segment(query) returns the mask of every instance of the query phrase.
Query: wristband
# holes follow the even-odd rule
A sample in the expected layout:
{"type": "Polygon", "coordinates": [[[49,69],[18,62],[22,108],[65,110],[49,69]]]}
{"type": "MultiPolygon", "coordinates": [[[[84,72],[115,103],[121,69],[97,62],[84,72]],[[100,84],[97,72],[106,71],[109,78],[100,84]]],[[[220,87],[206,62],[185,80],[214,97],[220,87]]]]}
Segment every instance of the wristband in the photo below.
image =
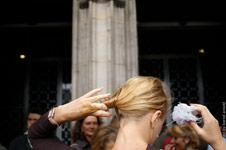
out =
{"type": "Polygon", "coordinates": [[[53,108],[49,111],[48,118],[48,120],[52,123],[50,124],[57,125],[63,132],[65,130],[65,126],[62,130],[62,128],[53,118],[55,114],[55,107],[53,108]]]}

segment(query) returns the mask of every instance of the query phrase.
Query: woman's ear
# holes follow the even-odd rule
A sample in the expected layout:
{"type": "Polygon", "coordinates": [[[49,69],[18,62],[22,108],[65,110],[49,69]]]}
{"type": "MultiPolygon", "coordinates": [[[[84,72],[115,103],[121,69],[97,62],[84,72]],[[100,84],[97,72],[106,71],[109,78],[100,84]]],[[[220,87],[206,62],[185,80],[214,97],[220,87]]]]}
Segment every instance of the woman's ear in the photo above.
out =
{"type": "Polygon", "coordinates": [[[153,125],[156,123],[154,122],[158,122],[157,121],[162,114],[163,113],[159,110],[158,110],[154,112],[153,113],[153,114],[150,121],[152,122],[149,122],[153,125]]]}
{"type": "Polygon", "coordinates": [[[190,141],[190,140],[187,136],[185,139],[184,137],[184,141],[187,145],[190,141]]]}

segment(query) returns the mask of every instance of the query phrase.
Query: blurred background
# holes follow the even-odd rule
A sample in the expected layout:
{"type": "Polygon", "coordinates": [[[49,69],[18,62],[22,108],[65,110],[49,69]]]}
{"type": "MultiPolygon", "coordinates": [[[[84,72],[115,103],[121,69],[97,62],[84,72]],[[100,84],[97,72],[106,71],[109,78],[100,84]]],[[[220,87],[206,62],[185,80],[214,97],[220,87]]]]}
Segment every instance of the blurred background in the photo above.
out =
{"type": "MultiPolygon", "coordinates": [[[[25,129],[27,109],[32,106],[40,106],[46,111],[51,107],[57,103],[57,99],[62,99],[61,103],[65,103],[71,100],[71,73],[72,51],[72,1],[56,1],[50,2],[31,1],[24,3],[0,4],[0,46],[1,56],[0,63],[2,87],[0,100],[1,104],[0,113],[0,140],[1,144],[7,147],[9,143],[14,137],[23,133],[25,129]]],[[[226,50],[226,17],[224,9],[221,9],[220,4],[216,5],[210,4],[206,6],[199,7],[195,5],[154,4],[147,1],[136,1],[139,62],[139,74],[158,77],[169,83],[172,91],[173,99],[173,105],[179,102],[192,103],[201,103],[206,104],[222,125],[223,102],[226,102],[226,93],[225,89],[226,81],[226,75],[225,70],[226,60],[224,51],[226,50]]],[[[70,144],[70,127],[68,130],[62,134],[62,139],[66,144],[70,144]]]]}

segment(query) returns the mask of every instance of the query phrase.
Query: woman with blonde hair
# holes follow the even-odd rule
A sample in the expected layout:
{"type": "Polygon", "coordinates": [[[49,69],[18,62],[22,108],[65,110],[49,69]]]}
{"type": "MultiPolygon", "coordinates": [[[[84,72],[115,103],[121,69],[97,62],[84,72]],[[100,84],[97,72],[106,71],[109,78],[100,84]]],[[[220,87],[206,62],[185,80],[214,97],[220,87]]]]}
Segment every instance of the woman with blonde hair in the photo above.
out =
{"type": "MultiPolygon", "coordinates": [[[[109,117],[113,114],[107,112],[108,108],[115,108],[120,122],[120,126],[113,150],[138,150],[149,150],[151,149],[150,145],[155,141],[161,129],[166,116],[169,105],[168,98],[165,92],[164,93],[162,82],[158,78],[152,77],[144,77],[140,76],[129,79],[110,99],[110,100],[104,103],[97,103],[95,102],[110,97],[110,94],[95,95],[104,89],[100,88],[91,91],[78,99],[52,109],[44,115],[34,124],[29,129],[29,133],[28,135],[32,145],[35,150],[76,150],[64,144],[53,134],[56,128],[63,122],[77,120],[85,117],[91,115],[105,117],[109,117]]],[[[203,116],[204,124],[203,128],[201,128],[194,122],[190,123],[198,134],[202,138],[217,150],[223,150],[226,144],[222,139],[221,133],[218,126],[219,126],[216,120],[208,110],[207,108],[201,105],[195,105],[199,113],[203,116]]]]}
{"type": "Polygon", "coordinates": [[[110,108],[114,107],[118,118],[120,122],[120,126],[115,144],[113,150],[121,149],[125,150],[130,149],[150,149],[150,145],[152,145],[160,132],[166,116],[169,104],[169,100],[167,95],[164,90],[162,83],[158,78],[152,77],[142,77],[141,76],[132,78],[125,83],[109,100],[104,103],[110,108]]]}
{"type": "Polygon", "coordinates": [[[165,150],[194,150],[198,149],[199,145],[199,138],[197,134],[193,128],[189,125],[180,126],[178,125],[173,125],[169,130],[168,132],[171,137],[172,137],[171,142],[171,144],[167,145],[166,144],[165,150]]]}

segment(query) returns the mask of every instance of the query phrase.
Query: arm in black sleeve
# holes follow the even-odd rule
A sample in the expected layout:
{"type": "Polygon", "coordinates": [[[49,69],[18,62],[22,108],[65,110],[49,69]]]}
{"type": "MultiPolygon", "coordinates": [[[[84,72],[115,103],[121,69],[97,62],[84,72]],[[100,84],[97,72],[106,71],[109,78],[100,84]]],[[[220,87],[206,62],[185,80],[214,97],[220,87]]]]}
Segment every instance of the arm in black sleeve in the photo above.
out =
{"type": "Polygon", "coordinates": [[[76,150],[68,146],[59,140],[55,135],[57,125],[54,125],[49,121],[48,116],[48,112],[47,112],[37,121],[30,127],[28,133],[28,137],[34,150],[76,150]]]}

